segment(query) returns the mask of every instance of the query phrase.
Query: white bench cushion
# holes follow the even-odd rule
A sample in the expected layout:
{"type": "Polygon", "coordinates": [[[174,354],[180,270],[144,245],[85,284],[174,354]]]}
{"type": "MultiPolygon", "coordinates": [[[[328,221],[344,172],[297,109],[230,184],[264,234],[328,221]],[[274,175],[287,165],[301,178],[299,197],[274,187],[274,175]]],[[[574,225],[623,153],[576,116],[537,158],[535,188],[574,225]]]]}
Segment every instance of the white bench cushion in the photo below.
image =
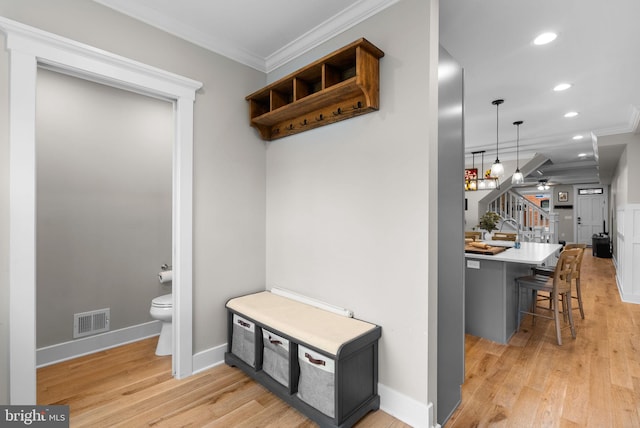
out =
{"type": "Polygon", "coordinates": [[[359,320],[338,315],[325,310],[265,291],[232,299],[227,303],[227,307],[254,320],[268,328],[277,330],[293,338],[318,348],[336,356],[341,345],[375,328],[375,325],[359,320]]]}

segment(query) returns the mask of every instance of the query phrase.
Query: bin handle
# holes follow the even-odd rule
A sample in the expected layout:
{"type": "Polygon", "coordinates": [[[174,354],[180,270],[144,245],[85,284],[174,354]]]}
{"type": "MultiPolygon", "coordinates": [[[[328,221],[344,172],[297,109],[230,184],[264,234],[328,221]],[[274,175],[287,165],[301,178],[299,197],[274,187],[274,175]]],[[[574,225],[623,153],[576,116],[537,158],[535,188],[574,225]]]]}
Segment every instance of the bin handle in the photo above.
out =
{"type": "Polygon", "coordinates": [[[248,327],[252,326],[250,324],[239,319],[238,318],[237,323],[240,325],[244,327],[250,328],[248,327]]]}
{"type": "Polygon", "coordinates": [[[275,345],[282,345],[282,342],[278,340],[274,339],[273,340],[271,336],[269,336],[269,339],[270,343],[271,343],[275,345]]]}
{"type": "Polygon", "coordinates": [[[326,362],[324,360],[318,359],[313,358],[309,353],[305,353],[304,355],[309,361],[310,362],[317,365],[321,365],[325,366],[326,364],[326,362]]]}

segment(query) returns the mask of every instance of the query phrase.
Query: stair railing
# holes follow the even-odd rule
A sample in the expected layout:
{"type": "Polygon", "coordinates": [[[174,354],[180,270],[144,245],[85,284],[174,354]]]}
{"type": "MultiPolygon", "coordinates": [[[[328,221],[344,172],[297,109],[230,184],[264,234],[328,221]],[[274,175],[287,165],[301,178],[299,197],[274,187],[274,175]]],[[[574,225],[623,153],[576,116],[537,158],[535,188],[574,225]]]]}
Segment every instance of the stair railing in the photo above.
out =
{"type": "Polygon", "coordinates": [[[487,210],[497,212],[503,220],[500,226],[500,231],[506,225],[513,229],[520,235],[520,239],[524,241],[535,242],[558,242],[558,217],[557,213],[549,213],[513,190],[507,190],[499,195],[487,204],[487,210]]]}

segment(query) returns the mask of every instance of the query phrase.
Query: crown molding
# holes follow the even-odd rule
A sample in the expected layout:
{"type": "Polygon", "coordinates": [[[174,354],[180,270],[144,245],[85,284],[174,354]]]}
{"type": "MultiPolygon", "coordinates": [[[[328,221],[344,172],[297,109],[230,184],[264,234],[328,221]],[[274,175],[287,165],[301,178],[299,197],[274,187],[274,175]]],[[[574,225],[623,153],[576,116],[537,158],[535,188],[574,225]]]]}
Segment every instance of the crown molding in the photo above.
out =
{"type": "Polygon", "coordinates": [[[260,71],[267,73],[291,61],[321,44],[331,38],[343,32],[401,0],[361,0],[323,22],[269,56],[265,58],[250,52],[239,46],[235,46],[228,41],[197,30],[169,16],[164,15],[149,7],[126,0],[92,0],[97,3],[147,24],[213,52],[260,71]]]}
{"type": "Polygon", "coordinates": [[[236,46],[231,45],[229,42],[198,31],[191,27],[169,16],[164,15],[149,7],[125,0],[93,0],[93,1],[130,17],[208,50],[226,57],[260,71],[265,72],[265,59],[236,46]]]}
{"type": "Polygon", "coordinates": [[[361,22],[400,1],[401,0],[360,0],[307,32],[267,57],[265,60],[265,70],[268,73],[282,66],[316,47],[339,34],[353,27],[361,22]]]}
{"type": "Polygon", "coordinates": [[[598,136],[606,136],[629,133],[637,134],[640,133],[640,107],[631,104],[630,108],[629,123],[625,126],[619,126],[594,130],[593,133],[598,136]]]}

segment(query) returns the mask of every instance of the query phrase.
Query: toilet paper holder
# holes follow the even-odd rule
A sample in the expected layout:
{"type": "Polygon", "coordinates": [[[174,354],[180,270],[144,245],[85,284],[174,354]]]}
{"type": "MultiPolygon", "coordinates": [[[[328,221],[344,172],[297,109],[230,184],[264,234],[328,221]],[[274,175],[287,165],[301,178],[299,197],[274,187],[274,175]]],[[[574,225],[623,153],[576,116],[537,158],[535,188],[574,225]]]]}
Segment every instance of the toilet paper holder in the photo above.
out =
{"type": "Polygon", "coordinates": [[[167,271],[172,270],[172,266],[165,263],[166,264],[162,264],[160,268],[161,268],[161,271],[167,271]]]}

